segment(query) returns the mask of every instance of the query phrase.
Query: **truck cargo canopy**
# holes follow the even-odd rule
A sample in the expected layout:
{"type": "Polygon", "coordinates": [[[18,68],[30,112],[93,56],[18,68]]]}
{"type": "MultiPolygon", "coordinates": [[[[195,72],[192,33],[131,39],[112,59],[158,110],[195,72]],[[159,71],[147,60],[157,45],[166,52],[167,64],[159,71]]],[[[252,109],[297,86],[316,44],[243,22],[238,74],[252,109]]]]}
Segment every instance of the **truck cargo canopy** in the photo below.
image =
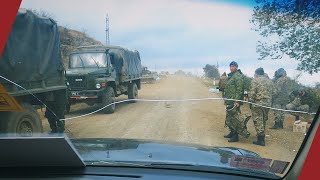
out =
{"type": "Polygon", "coordinates": [[[142,68],[141,61],[139,53],[140,52],[127,50],[126,49],[114,48],[110,48],[108,51],[108,53],[111,57],[112,64],[114,65],[117,72],[117,73],[122,74],[128,78],[137,77],[141,77],[142,75],[142,68]]]}
{"type": "Polygon", "coordinates": [[[60,52],[60,39],[58,29],[56,22],[49,18],[40,17],[28,10],[20,9],[18,12],[10,34],[6,43],[4,50],[0,59],[0,74],[5,77],[16,82],[21,82],[40,81],[53,78],[55,79],[60,77],[61,73],[64,69],[60,52]]]}

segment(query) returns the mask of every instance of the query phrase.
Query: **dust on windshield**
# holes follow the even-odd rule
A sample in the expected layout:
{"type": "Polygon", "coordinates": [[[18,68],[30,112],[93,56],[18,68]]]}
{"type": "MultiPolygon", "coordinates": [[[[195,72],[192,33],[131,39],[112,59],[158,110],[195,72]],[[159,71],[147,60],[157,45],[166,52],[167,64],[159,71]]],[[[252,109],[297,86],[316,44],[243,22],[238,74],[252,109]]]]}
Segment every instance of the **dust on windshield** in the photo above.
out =
{"type": "Polygon", "coordinates": [[[2,132],[30,136],[39,133],[43,135],[61,134],[70,138],[85,161],[92,163],[100,163],[132,161],[174,163],[215,166],[267,172],[273,175],[284,176],[292,164],[313,121],[320,102],[320,83],[318,49],[319,18],[316,9],[320,9],[320,2],[288,3],[274,0],[272,7],[269,2],[247,2],[239,3],[215,1],[205,2],[182,1],[174,2],[140,2],[124,4],[116,1],[85,4],[77,3],[78,9],[84,8],[96,10],[89,13],[77,12],[70,13],[61,6],[50,7],[51,1],[41,2],[31,0],[22,2],[18,13],[0,63],[1,90],[6,94],[0,101],[6,118],[2,124],[2,132]],[[30,25],[26,35],[30,39],[24,39],[21,27],[30,25]],[[123,14],[130,10],[134,11],[131,17],[123,14]],[[100,154],[108,152],[108,160],[100,154]],[[58,21],[48,21],[49,17],[58,21]],[[43,48],[38,51],[32,51],[36,48],[43,48]]]}

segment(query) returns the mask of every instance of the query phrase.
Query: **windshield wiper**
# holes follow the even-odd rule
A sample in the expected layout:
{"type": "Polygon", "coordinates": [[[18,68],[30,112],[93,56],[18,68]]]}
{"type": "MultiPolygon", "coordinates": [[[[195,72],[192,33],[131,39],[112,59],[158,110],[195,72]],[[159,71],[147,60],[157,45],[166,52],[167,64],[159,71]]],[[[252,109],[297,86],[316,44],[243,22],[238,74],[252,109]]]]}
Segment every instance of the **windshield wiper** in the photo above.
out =
{"type": "Polygon", "coordinates": [[[118,166],[134,166],[145,167],[148,166],[142,163],[132,163],[126,162],[110,161],[84,161],[88,164],[86,165],[103,165],[118,166]]]}
{"type": "Polygon", "coordinates": [[[160,163],[156,162],[154,163],[150,163],[150,165],[157,166],[196,166],[194,164],[180,163],[160,163]]]}
{"type": "Polygon", "coordinates": [[[80,55],[77,56],[80,58],[82,65],[83,70],[84,69],[84,67],[85,69],[83,60],[80,55]]]}
{"type": "Polygon", "coordinates": [[[171,163],[153,162],[138,162],[140,163],[131,162],[113,161],[85,161],[90,165],[103,165],[120,166],[139,166],[144,167],[157,166],[161,167],[159,166],[195,166],[194,164],[178,163],[171,163]]]}
{"type": "Polygon", "coordinates": [[[92,59],[98,68],[100,68],[98,64],[95,59],[91,56],[90,58],[92,59]]]}

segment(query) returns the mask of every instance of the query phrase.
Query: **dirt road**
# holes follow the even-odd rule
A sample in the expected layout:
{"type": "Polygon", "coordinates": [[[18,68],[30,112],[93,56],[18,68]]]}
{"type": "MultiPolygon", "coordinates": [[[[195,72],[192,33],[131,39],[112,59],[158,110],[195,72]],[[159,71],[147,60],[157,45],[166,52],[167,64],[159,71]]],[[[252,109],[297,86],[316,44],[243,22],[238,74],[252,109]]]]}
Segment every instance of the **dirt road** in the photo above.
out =
{"type": "MultiPolygon", "coordinates": [[[[77,138],[92,138],[96,137],[117,138],[144,139],[184,142],[212,146],[223,146],[243,148],[253,151],[259,154],[263,157],[288,161],[292,161],[296,154],[304,137],[302,133],[293,133],[288,121],[284,130],[269,130],[268,128],[272,126],[273,121],[268,121],[266,133],[266,146],[264,147],[253,145],[252,142],[255,138],[255,130],[251,119],[248,124],[248,129],[252,135],[247,139],[240,137],[240,141],[235,143],[230,143],[222,136],[228,132],[228,128],[224,128],[225,112],[225,107],[220,99],[211,101],[181,102],[148,102],[126,103],[117,104],[115,114],[106,115],[101,112],[82,118],[66,121],[66,132],[70,137],[77,138]]],[[[198,79],[190,77],[181,77],[171,76],[154,84],[144,84],[141,91],[139,91],[139,98],[144,99],[181,99],[196,98],[221,97],[221,93],[210,93],[202,81],[198,79]]],[[[91,107],[84,104],[79,104],[71,107],[71,113],[67,117],[77,116],[98,109],[97,107],[91,107]]],[[[127,96],[119,96],[116,101],[127,99],[127,96]]],[[[44,119],[45,131],[49,131],[47,123],[44,119]]],[[[245,112],[249,110],[245,106],[242,111],[245,112]]]]}

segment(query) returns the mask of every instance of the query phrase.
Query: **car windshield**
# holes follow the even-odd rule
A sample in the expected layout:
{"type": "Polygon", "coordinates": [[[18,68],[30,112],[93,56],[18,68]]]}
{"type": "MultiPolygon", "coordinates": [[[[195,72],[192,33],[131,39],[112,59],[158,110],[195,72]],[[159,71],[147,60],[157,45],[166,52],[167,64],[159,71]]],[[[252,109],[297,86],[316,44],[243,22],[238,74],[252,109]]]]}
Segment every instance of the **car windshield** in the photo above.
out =
{"type": "Polygon", "coordinates": [[[284,177],[297,158],[307,136],[311,123],[316,121],[316,113],[320,103],[319,13],[320,5],[319,1],[305,1],[291,0],[287,2],[278,0],[260,1],[236,1],[232,0],[198,1],[189,0],[169,1],[105,1],[45,0],[22,1],[0,61],[0,108],[1,132],[6,135],[10,133],[20,136],[34,136],[39,133],[43,136],[61,135],[67,138],[87,166],[157,166],[180,165],[190,169],[211,171],[226,170],[233,174],[247,174],[251,176],[284,177]]]}
{"type": "Polygon", "coordinates": [[[95,53],[84,53],[74,54],[70,55],[70,68],[93,68],[106,67],[107,65],[107,61],[106,54],[104,53],[97,53],[93,52],[95,53]]]}

